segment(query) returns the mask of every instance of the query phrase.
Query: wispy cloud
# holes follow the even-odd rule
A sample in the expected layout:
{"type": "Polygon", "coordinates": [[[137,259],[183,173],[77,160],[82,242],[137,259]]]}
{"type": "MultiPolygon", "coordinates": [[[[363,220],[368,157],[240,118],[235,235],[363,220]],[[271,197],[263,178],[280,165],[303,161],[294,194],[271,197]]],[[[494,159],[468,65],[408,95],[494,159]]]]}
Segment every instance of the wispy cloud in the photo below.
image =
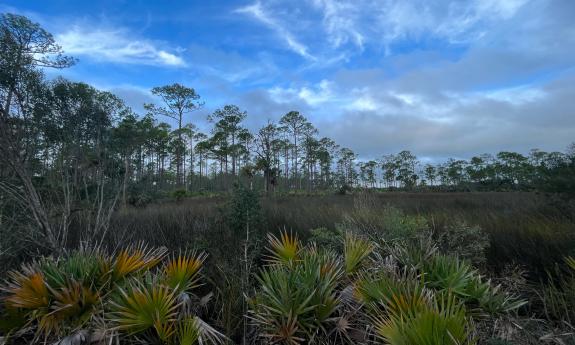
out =
{"type": "Polygon", "coordinates": [[[360,15],[359,11],[360,7],[352,5],[354,4],[340,1],[328,0],[313,0],[313,5],[323,11],[323,24],[329,40],[336,48],[348,42],[352,42],[363,50],[364,39],[364,35],[358,30],[360,15]]]}
{"type": "Polygon", "coordinates": [[[128,31],[124,29],[90,29],[85,27],[75,26],[69,30],[56,35],[56,39],[66,52],[72,55],[86,56],[95,60],[119,63],[140,64],[160,66],[167,66],[182,67],[187,65],[181,56],[158,47],[157,43],[149,40],[132,37],[128,31]]]}
{"type": "Polygon", "coordinates": [[[307,0],[314,8],[319,10],[323,17],[323,29],[327,39],[335,49],[347,43],[351,43],[362,50],[368,44],[383,45],[389,51],[389,46],[398,41],[409,39],[413,40],[429,36],[445,40],[451,43],[460,43],[469,42],[481,38],[488,23],[508,19],[514,16],[529,0],[472,0],[463,2],[438,0],[431,2],[424,0],[383,0],[379,1],[367,0],[307,0]]]}
{"type": "Polygon", "coordinates": [[[290,49],[306,59],[314,60],[317,59],[308,52],[308,47],[297,40],[289,30],[288,30],[275,19],[267,13],[266,13],[259,1],[253,4],[238,9],[234,12],[247,14],[252,16],[276,32],[286,43],[290,49]]]}

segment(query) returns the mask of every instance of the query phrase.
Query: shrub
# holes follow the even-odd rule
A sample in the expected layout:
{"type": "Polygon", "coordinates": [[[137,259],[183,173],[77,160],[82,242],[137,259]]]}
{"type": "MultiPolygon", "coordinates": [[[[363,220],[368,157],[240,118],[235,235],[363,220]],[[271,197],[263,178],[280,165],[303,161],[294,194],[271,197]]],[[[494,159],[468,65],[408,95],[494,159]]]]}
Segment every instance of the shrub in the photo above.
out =
{"type": "Polygon", "coordinates": [[[490,244],[489,236],[477,225],[472,226],[463,221],[458,221],[445,227],[440,235],[439,243],[441,251],[446,254],[452,255],[468,261],[474,265],[483,265],[486,261],[486,251],[490,244]]]}
{"type": "Polygon", "coordinates": [[[361,206],[355,209],[351,214],[347,215],[341,227],[354,230],[359,233],[367,234],[373,241],[379,242],[384,241],[393,242],[415,237],[428,229],[426,219],[419,216],[407,215],[399,209],[394,207],[388,206],[382,209],[378,209],[361,206]]]}
{"type": "Polygon", "coordinates": [[[264,269],[257,277],[259,288],[254,297],[250,301],[252,319],[259,330],[260,336],[268,339],[273,343],[280,342],[286,344],[298,344],[317,337],[326,336],[325,329],[325,324],[338,307],[337,287],[344,271],[336,257],[331,253],[321,253],[312,248],[300,250],[298,238],[284,233],[280,239],[270,236],[271,265],[264,269]]]}
{"type": "Polygon", "coordinates": [[[517,309],[526,303],[526,301],[520,300],[502,291],[500,286],[492,286],[490,281],[484,281],[478,273],[474,270],[465,262],[453,257],[438,255],[423,266],[424,277],[426,281],[426,285],[438,291],[451,293],[464,301],[468,306],[478,308],[475,312],[485,312],[494,315],[507,313],[517,309]]]}
{"type": "Polygon", "coordinates": [[[335,229],[331,229],[324,227],[312,229],[311,228],[309,242],[315,243],[318,247],[330,249],[339,252],[343,250],[342,242],[343,236],[343,231],[337,227],[335,229]]]}
{"type": "Polygon", "coordinates": [[[137,338],[144,338],[151,342],[174,343],[194,340],[213,340],[222,339],[222,335],[192,314],[190,291],[198,286],[199,271],[205,258],[204,254],[181,255],[170,260],[160,269],[156,269],[165,257],[166,249],[149,249],[140,245],[119,251],[116,255],[110,256],[98,251],[77,251],[59,259],[47,258],[23,267],[20,271],[11,271],[7,285],[3,289],[6,293],[3,299],[6,308],[1,318],[22,321],[12,323],[12,328],[19,331],[20,336],[24,336],[28,330],[35,331],[36,338],[42,337],[46,340],[65,337],[60,343],[72,342],[82,338],[89,339],[97,334],[101,338],[109,328],[119,331],[118,336],[122,343],[141,343],[137,338]]]}
{"type": "Polygon", "coordinates": [[[453,295],[447,294],[428,300],[422,299],[413,310],[406,311],[402,305],[403,301],[400,296],[396,296],[393,303],[388,309],[387,315],[376,319],[374,324],[377,335],[387,343],[393,345],[425,344],[432,345],[446,345],[475,344],[475,340],[471,336],[471,327],[466,317],[465,308],[453,295]]]}
{"type": "Polygon", "coordinates": [[[174,190],[171,194],[172,197],[178,201],[180,201],[186,197],[188,196],[188,192],[184,189],[176,189],[178,190],[174,190]]]}

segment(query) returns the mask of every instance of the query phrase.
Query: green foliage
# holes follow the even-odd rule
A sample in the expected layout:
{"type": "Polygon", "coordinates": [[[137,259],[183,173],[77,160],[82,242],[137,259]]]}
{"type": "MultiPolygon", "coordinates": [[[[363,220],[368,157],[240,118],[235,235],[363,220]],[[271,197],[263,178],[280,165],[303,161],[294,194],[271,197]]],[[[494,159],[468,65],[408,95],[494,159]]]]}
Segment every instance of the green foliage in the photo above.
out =
{"type": "Polygon", "coordinates": [[[403,304],[409,302],[397,296],[388,310],[388,315],[377,319],[373,322],[377,333],[387,344],[398,345],[409,345],[413,344],[430,345],[445,345],[474,344],[475,342],[470,336],[470,326],[466,317],[465,308],[454,296],[447,294],[426,302],[417,304],[417,308],[410,310],[406,310],[403,304]]]}
{"type": "Polygon", "coordinates": [[[330,252],[321,252],[314,247],[298,250],[297,239],[284,233],[281,241],[270,235],[270,250],[274,253],[274,264],[261,271],[257,278],[259,288],[254,296],[250,301],[250,313],[255,325],[260,331],[260,336],[268,339],[272,342],[280,342],[286,344],[300,344],[317,337],[326,336],[326,324],[338,307],[340,302],[336,292],[344,272],[337,256],[330,252]],[[297,253],[299,258],[295,260],[297,253]]]}
{"type": "Polygon", "coordinates": [[[489,281],[483,281],[476,271],[474,270],[465,262],[453,257],[439,255],[432,258],[423,268],[426,285],[440,292],[447,292],[453,294],[464,301],[470,306],[480,308],[480,311],[486,312],[490,314],[502,314],[510,312],[519,308],[527,302],[520,300],[501,291],[499,286],[493,287],[489,281]]]}
{"type": "Polygon", "coordinates": [[[180,201],[186,197],[188,196],[188,192],[184,189],[176,189],[178,190],[174,190],[171,194],[172,197],[178,201],[180,201]]]}
{"type": "Polygon", "coordinates": [[[192,299],[189,294],[199,286],[199,272],[205,259],[205,254],[188,256],[180,255],[167,261],[160,269],[155,269],[165,256],[166,249],[149,249],[141,244],[121,251],[111,257],[100,251],[76,251],[58,259],[46,258],[27,266],[23,266],[21,270],[10,272],[8,284],[1,289],[7,293],[2,299],[5,306],[2,316],[1,328],[10,328],[5,332],[16,331],[24,334],[29,329],[35,331],[37,337],[43,338],[70,336],[84,332],[88,329],[102,330],[111,329],[119,331],[120,338],[128,342],[140,336],[163,343],[188,342],[193,341],[195,336],[194,329],[198,331],[200,341],[209,340],[216,343],[224,339],[221,334],[197,317],[190,314],[192,299]],[[194,322],[181,321],[190,319],[194,322]]]}
{"type": "Polygon", "coordinates": [[[261,222],[261,209],[258,194],[252,190],[246,188],[241,184],[236,184],[230,199],[226,206],[226,220],[231,229],[240,233],[245,233],[246,229],[253,231],[257,229],[261,222]]]}
{"type": "Polygon", "coordinates": [[[268,250],[270,253],[268,261],[275,264],[287,265],[291,265],[298,260],[301,249],[300,242],[297,235],[289,234],[285,231],[280,234],[280,239],[272,234],[268,234],[268,241],[269,245],[268,250]]]}
{"type": "Polygon", "coordinates": [[[124,331],[131,335],[144,332],[150,329],[153,329],[158,338],[163,342],[167,342],[175,332],[175,324],[178,314],[177,291],[154,281],[150,283],[146,282],[131,281],[126,288],[119,288],[109,305],[110,311],[109,318],[117,330],[124,331]]]}
{"type": "Polygon", "coordinates": [[[338,228],[331,229],[323,227],[312,229],[311,228],[309,242],[315,243],[319,248],[324,248],[334,250],[338,252],[343,251],[342,241],[343,237],[343,232],[338,228]]]}
{"type": "Polygon", "coordinates": [[[566,257],[565,259],[568,269],[567,271],[562,271],[558,269],[556,273],[549,275],[550,284],[545,285],[541,285],[541,289],[540,298],[544,308],[544,312],[547,318],[554,320],[559,320],[572,325],[575,323],[575,259],[572,257],[566,257]]]}
{"type": "Polygon", "coordinates": [[[382,209],[375,209],[361,205],[351,214],[347,218],[342,226],[348,228],[355,229],[360,233],[364,233],[368,235],[375,241],[380,241],[384,240],[390,242],[400,241],[417,236],[428,228],[426,219],[419,216],[408,215],[399,209],[391,206],[387,206],[382,209]]]}
{"type": "Polygon", "coordinates": [[[198,287],[199,285],[199,272],[207,256],[208,255],[202,253],[198,255],[194,254],[188,256],[184,255],[180,255],[169,260],[164,266],[163,271],[165,284],[176,291],[186,292],[198,287]]]}
{"type": "Polygon", "coordinates": [[[354,234],[350,232],[346,232],[344,239],[344,262],[345,272],[349,275],[355,273],[360,267],[360,266],[365,260],[373,251],[375,247],[370,241],[365,240],[354,234]]]}
{"type": "Polygon", "coordinates": [[[438,250],[437,245],[431,236],[431,234],[424,232],[413,238],[408,238],[397,242],[387,247],[391,255],[399,261],[402,265],[416,269],[420,269],[432,259],[438,250]]]}

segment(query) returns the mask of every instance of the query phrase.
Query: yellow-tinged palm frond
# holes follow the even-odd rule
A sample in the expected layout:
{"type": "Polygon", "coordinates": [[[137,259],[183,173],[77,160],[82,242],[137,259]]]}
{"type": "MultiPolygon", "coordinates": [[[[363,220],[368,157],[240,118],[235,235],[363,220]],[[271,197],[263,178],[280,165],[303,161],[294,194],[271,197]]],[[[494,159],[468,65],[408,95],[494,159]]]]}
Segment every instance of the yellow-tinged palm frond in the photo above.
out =
{"type": "Polygon", "coordinates": [[[9,293],[5,300],[8,307],[26,309],[31,310],[43,308],[48,308],[50,301],[49,292],[43,275],[41,272],[34,270],[32,267],[24,266],[22,272],[13,271],[9,273],[9,282],[7,287],[5,290],[9,293]]]}
{"type": "Polygon", "coordinates": [[[166,263],[163,269],[164,273],[165,284],[174,289],[178,289],[180,291],[188,291],[199,286],[199,273],[207,256],[205,253],[200,253],[199,255],[193,254],[189,256],[181,255],[172,259],[166,263]]]}
{"type": "Polygon", "coordinates": [[[130,274],[150,269],[158,264],[165,256],[167,252],[166,248],[149,249],[143,245],[139,245],[132,248],[123,250],[116,256],[111,268],[111,275],[114,282],[125,277],[130,274]]]}
{"type": "Polygon", "coordinates": [[[200,337],[200,331],[197,323],[195,318],[186,318],[178,322],[177,333],[177,338],[178,344],[183,345],[193,345],[197,343],[200,337]]]}
{"type": "Polygon", "coordinates": [[[164,285],[154,283],[148,284],[133,282],[125,289],[119,288],[119,294],[110,303],[111,307],[110,320],[116,325],[115,329],[125,331],[130,334],[134,334],[143,332],[149,329],[154,329],[161,340],[166,342],[174,333],[178,307],[176,291],[164,285]]]}
{"type": "Polygon", "coordinates": [[[297,260],[300,249],[300,245],[299,240],[296,235],[292,234],[293,233],[288,234],[286,230],[280,234],[280,239],[272,234],[268,234],[268,239],[269,245],[268,250],[271,254],[268,259],[269,262],[276,264],[290,264],[297,260]]]}
{"type": "Polygon", "coordinates": [[[350,232],[346,232],[344,240],[344,253],[345,271],[348,275],[356,272],[363,262],[373,251],[375,249],[374,244],[350,232]]]}
{"type": "Polygon", "coordinates": [[[475,341],[472,336],[471,327],[468,322],[463,304],[453,294],[443,294],[434,299],[431,303],[425,304],[416,309],[408,308],[408,312],[402,307],[387,310],[387,315],[381,315],[372,320],[377,336],[389,344],[418,344],[441,345],[453,345],[474,344],[475,341]]]}
{"type": "Polygon", "coordinates": [[[64,323],[72,328],[80,326],[90,319],[94,312],[96,307],[100,302],[100,294],[79,282],[69,279],[64,287],[56,288],[48,288],[52,297],[52,301],[48,313],[41,318],[39,324],[39,329],[47,334],[52,333],[59,334],[64,323]]]}

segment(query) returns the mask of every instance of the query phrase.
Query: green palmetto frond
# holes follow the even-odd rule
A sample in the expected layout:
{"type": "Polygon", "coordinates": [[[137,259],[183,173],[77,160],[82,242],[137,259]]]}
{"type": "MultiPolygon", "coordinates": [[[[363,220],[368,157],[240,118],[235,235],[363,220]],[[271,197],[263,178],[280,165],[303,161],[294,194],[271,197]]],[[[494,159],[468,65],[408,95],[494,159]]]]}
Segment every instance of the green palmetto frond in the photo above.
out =
{"type": "Polygon", "coordinates": [[[354,234],[350,232],[347,232],[344,239],[344,251],[345,273],[350,274],[355,273],[361,265],[364,260],[372,253],[375,247],[370,241],[365,240],[354,234]]]}
{"type": "Polygon", "coordinates": [[[79,250],[73,252],[64,258],[56,259],[44,259],[40,261],[39,266],[45,277],[47,284],[53,288],[67,287],[70,280],[82,282],[86,285],[100,285],[106,272],[101,270],[102,262],[110,260],[103,254],[94,250],[79,250]]]}
{"type": "Polygon", "coordinates": [[[119,288],[119,293],[110,303],[111,307],[110,320],[116,325],[115,329],[127,332],[129,334],[136,334],[150,329],[154,329],[159,339],[163,341],[167,341],[175,331],[175,322],[177,318],[178,305],[176,301],[176,291],[164,285],[158,284],[154,282],[150,283],[140,283],[135,281],[130,283],[126,289],[119,288]]]}
{"type": "Polygon", "coordinates": [[[424,265],[425,279],[428,286],[438,290],[446,290],[461,296],[466,296],[468,287],[472,282],[477,273],[466,263],[456,258],[442,255],[435,256],[424,265]]]}
{"type": "Polygon", "coordinates": [[[492,286],[490,281],[484,281],[478,276],[472,280],[466,290],[466,296],[467,301],[472,303],[479,307],[481,312],[486,312],[492,315],[508,313],[517,309],[526,304],[527,300],[522,300],[512,295],[510,295],[502,291],[500,285],[492,286]]]}
{"type": "Polygon", "coordinates": [[[198,325],[195,318],[186,318],[178,322],[177,332],[176,330],[178,345],[193,345],[197,343],[200,338],[200,331],[198,325]]]}
{"type": "Polygon", "coordinates": [[[459,345],[476,343],[471,336],[470,325],[467,319],[464,306],[454,295],[445,293],[438,296],[433,300],[421,305],[418,310],[412,309],[407,313],[403,307],[393,307],[388,309],[386,314],[380,315],[373,319],[373,323],[377,336],[387,343],[394,345],[459,345]]]}
{"type": "Polygon", "coordinates": [[[326,325],[340,304],[337,289],[340,279],[343,275],[343,270],[337,258],[328,252],[322,253],[315,250],[308,249],[301,252],[299,260],[289,265],[275,265],[267,266],[257,277],[259,289],[255,296],[250,302],[250,317],[259,329],[261,336],[266,338],[273,343],[298,344],[314,338],[317,334],[326,334],[326,325]]]}
{"type": "MultiPolygon", "coordinates": [[[[413,273],[409,271],[400,273],[378,272],[374,274],[363,274],[359,276],[355,284],[355,296],[370,309],[377,311],[389,308],[388,304],[396,303],[409,300],[414,309],[421,303],[427,303],[432,297],[431,291],[425,288],[423,280],[413,273]]],[[[404,304],[395,304],[398,307],[404,304]]]]}
{"type": "Polygon", "coordinates": [[[157,265],[165,256],[167,251],[165,248],[149,249],[143,245],[139,245],[134,247],[120,251],[113,261],[110,268],[111,276],[113,281],[117,281],[125,277],[130,274],[147,270],[157,265]]]}
{"type": "Polygon", "coordinates": [[[198,255],[194,254],[188,256],[180,255],[172,259],[165,264],[163,270],[165,284],[173,289],[177,289],[180,291],[189,291],[199,286],[199,273],[207,256],[206,254],[202,253],[198,255]]]}
{"type": "Polygon", "coordinates": [[[268,250],[271,253],[268,259],[269,262],[276,264],[281,264],[288,265],[292,263],[298,259],[298,255],[300,251],[300,245],[299,240],[296,235],[292,234],[288,234],[286,230],[280,234],[280,238],[278,238],[272,234],[268,234],[268,241],[269,245],[268,250]]]}
{"type": "Polygon", "coordinates": [[[435,256],[424,266],[426,285],[440,292],[448,292],[453,294],[464,301],[469,306],[474,308],[471,312],[477,316],[487,313],[492,314],[503,314],[517,309],[528,302],[519,299],[500,290],[500,286],[492,286],[490,281],[483,281],[480,275],[466,263],[456,258],[445,256],[435,256]]]}

